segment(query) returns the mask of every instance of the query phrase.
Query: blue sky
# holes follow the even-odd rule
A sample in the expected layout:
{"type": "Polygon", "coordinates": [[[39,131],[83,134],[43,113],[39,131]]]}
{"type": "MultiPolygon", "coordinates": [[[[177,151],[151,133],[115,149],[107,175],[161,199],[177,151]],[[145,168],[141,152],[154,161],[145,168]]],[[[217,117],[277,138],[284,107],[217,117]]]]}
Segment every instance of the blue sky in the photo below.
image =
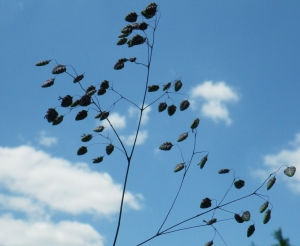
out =
{"type": "MultiPolygon", "coordinates": [[[[201,118],[197,138],[197,151],[209,150],[208,162],[202,171],[197,165],[204,154],[195,155],[177,203],[165,226],[170,226],[203,211],[198,207],[203,198],[208,197],[220,200],[232,182],[232,174],[221,176],[216,173],[220,168],[232,168],[239,177],[247,182],[242,190],[231,189],[225,201],[251,194],[269,174],[282,165],[292,165],[300,169],[299,63],[300,51],[300,3],[296,1],[163,1],[157,2],[161,19],[156,33],[150,84],[163,84],[180,78],[184,84],[179,95],[173,95],[165,102],[177,105],[186,98],[192,103],[188,110],[176,113],[171,117],[157,111],[158,102],[150,106],[145,113],[137,147],[133,158],[118,245],[135,245],[154,235],[160,226],[178,189],[183,172],[173,173],[174,166],[182,161],[179,150],[175,145],[170,152],[159,151],[158,147],[165,141],[175,142],[180,134],[189,131],[190,124],[197,117],[201,118]]],[[[138,62],[146,62],[146,45],[130,48],[116,45],[120,31],[127,24],[123,18],[131,11],[141,12],[149,2],[144,0],[122,1],[34,1],[0,0],[1,94],[0,187],[0,246],[37,245],[112,245],[117,221],[118,210],[126,166],[124,155],[117,149],[100,164],[92,165],[92,159],[105,153],[104,146],[110,142],[98,137],[94,138],[87,154],[80,156],[75,155],[81,144],[80,135],[89,133],[102,122],[94,119],[92,109],[85,121],[75,122],[76,110],[67,115],[61,125],[53,126],[43,118],[48,108],[57,107],[58,112],[64,114],[69,111],[60,107],[59,96],[80,95],[82,91],[67,74],[58,75],[52,87],[44,89],[40,87],[50,77],[55,61],[44,67],[36,67],[34,63],[46,59],[56,59],[59,63],[72,65],[78,74],[85,73],[82,86],[99,85],[105,78],[113,84],[115,90],[140,105],[147,71],[143,66],[126,63],[124,69],[117,71],[112,67],[119,58],[136,56],[138,62]]],[[[253,242],[260,246],[274,243],[271,233],[281,226],[284,236],[290,237],[292,245],[300,245],[299,232],[300,176],[298,171],[292,179],[284,176],[281,169],[274,187],[268,191],[263,186],[261,193],[269,196],[273,208],[270,223],[263,225],[259,208],[264,201],[254,196],[227,207],[232,212],[250,211],[257,229],[251,238],[245,237],[250,222],[239,224],[233,220],[217,223],[216,227],[228,245],[249,245],[253,242]]],[[[137,110],[123,99],[110,111],[110,118],[128,149],[137,123],[137,110]]],[[[215,237],[212,227],[201,227],[155,238],[146,245],[203,245],[215,237]]],[[[180,145],[185,161],[190,160],[193,144],[192,132],[180,145]]],[[[119,97],[111,91],[99,98],[102,107],[107,109],[119,97]]],[[[219,211],[214,216],[219,220],[232,218],[232,214],[219,211]]],[[[211,216],[205,215],[185,226],[200,225],[211,216]]],[[[146,96],[148,105],[161,94],[157,92],[146,96]]],[[[115,145],[119,146],[112,130],[106,127],[105,134],[109,134],[115,145]]],[[[214,238],[214,245],[225,245],[218,235],[214,238]]]]}

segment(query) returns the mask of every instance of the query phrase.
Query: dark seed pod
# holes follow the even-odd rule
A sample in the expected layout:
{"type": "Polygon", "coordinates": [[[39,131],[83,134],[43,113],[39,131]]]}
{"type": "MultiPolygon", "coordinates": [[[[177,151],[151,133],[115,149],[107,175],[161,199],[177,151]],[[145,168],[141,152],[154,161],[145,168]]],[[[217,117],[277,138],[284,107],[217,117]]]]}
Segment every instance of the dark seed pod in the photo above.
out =
{"type": "Polygon", "coordinates": [[[208,155],[207,155],[203,157],[198,165],[200,165],[200,169],[202,169],[207,161],[208,157],[207,159],[208,155]]]}
{"type": "Polygon", "coordinates": [[[168,108],[168,112],[169,116],[172,116],[176,111],[176,106],[174,105],[170,105],[168,108]]]}
{"type": "Polygon", "coordinates": [[[218,219],[214,218],[212,219],[206,223],[208,224],[206,225],[211,225],[217,222],[217,220],[218,219]]]}
{"type": "Polygon", "coordinates": [[[124,63],[122,62],[118,62],[114,65],[114,69],[117,70],[119,70],[123,68],[124,68],[124,63]]]}
{"type": "Polygon", "coordinates": [[[296,171],[296,167],[292,166],[289,166],[291,167],[287,167],[284,171],[284,174],[289,177],[295,176],[294,175],[296,171]]]}
{"type": "Polygon", "coordinates": [[[239,180],[234,182],[234,186],[238,189],[242,188],[245,184],[245,181],[243,180],[239,180]]]}
{"type": "Polygon", "coordinates": [[[177,164],[174,169],[174,172],[178,172],[182,170],[184,167],[184,163],[179,163],[181,164],[177,164]]]}
{"type": "Polygon", "coordinates": [[[137,16],[136,12],[132,12],[128,14],[125,18],[126,21],[129,22],[135,22],[137,20],[138,14],[137,16]]]}
{"type": "Polygon", "coordinates": [[[44,66],[48,64],[50,64],[48,63],[52,60],[44,60],[42,61],[41,61],[35,64],[37,66],[44,66]]]}
{"type": "Polygon", "coordinates": [[[159,86],[157,85],[150,85],[152,86],[148,86],[148,92],[154,92],[158,90],[159,88],[159,86]]]}
{"type": "Polygon", "coordinates": [[[135,45],[139,45],[143,44],[146,40],[146,38],[141,36],[137,34],[138,35],[133,36],[130,40],[129,39],[127,43],[129,48],[130,47],[131,47],[135,45]]]}
{"type": "Polygon", "coordinates": [[[123,33],[119,35],[118,38],[123,38],[128,36],[132,33],[123,33]]]}
{"type": "Polygon", "coordinates": [[[276,180],[275,176],[270,179],[269,180],[267,184],[267,190],[271,189],[271,188],[274,184],[276,180]]]}
{"type": "Polygon", "coordinates": [[[65,116],[61,115],[57,117],[56,117],[54,121],[53,120],[52,125],[56,125],[60,124],[63,120],[63,117],[65,116]]]}
{"type": "Polygon", "coordinates": [[[267,200],[265,203],[264,202],[260,208],[260,213],[263,213],[268,207],[269,203],[267,200]]]}
{"type": "Polygon", "coordinates": [[[133,29],[131,24],[130,24],[126,26],[121,30],[121,33],[128,34],[128,35],[131,34],[131,33],[133,29]]]}
{"type": "Polygon", "coordinates": [[[181,134],[178,138],[177,142],[180,142],[184,140],[188,137],[188,133],[185,133],[181,134]]]}
{"type": "Polygon", "coordinates": [[[128,60],[131,62],[135,62],[136,61],[136,57],[132,57],[128,60]]]}
{"type": "Polygon", "coordinates": [[[52,86],[54,83],[55,78],[50,78],[52,79],[49,79],[40,87],[45,88],[52,86]]]}
{"type": "Polygon", "coordinates": [[[103,111],[100,113],[100,120],[104,120],[105,119],[109,116],[109,112],[103,111]]]}
{"type": "Polygon", "coordinates": [[[251,217],[251,215],[249,211],[244,211],[246,212],[243,212],[242,216],[241,216],[244,221],[249,221],[251,217]]]}
{"type": "Polygon", "coordinates": [[[60,74],[66,71],[66,67],[63,65],[58,64],[58,65],[53,68],[52,73],[53,74],[60,74]]]}
{"type": "Polygon", "coordinates": [[[78,99],[74,101],[70,106],[71,107],[75,107],[79,105],[80,103],[80,99],[78,99]]]}
{"type": "Polygon", "coordinates": [[[73,81],[73,83],[76,83],[80,81],[84,78],[84,74],[83,74],[76,76],[73,81]]]}
{"type": "Polygon", "coordinates": [[[47,111],[47,112],[44,118],[45,118],[47,119],[49,123],[54,121],[57,117],[58,115],[57,111],[53,108],[49,108],[47,111]]]}
{"type": "Polygon", "coordinates": [[[109,81],[105,80],[101,83],[100,87],[107,89],[109,88],[109,81]]]}
{"type": "Polygon", "coordinates": [[[264,224],[268,223],[271,217],[271,211],[269,208],[265,213],[263,220],[263,224],[264,224]]]}
{"type": "Polygon", "coordinates": [[[212,246],[213,245],[213,241],[210,241],[206,243],[205,246],[212,246]]]}
{"type": "Polygon", "coordinates": [[[104,87],[100,87],[99,91],[98,89],[97,95],[100,95],[98,96],[103,95],[106,93],[106,89],[104,87]]]}
{"type": "Polygon", "coordinates": [[[102,113],[100,113],[96,115],[95,118],[95,119],[100,118],[100,117],[102,113]]]}
{"type": "Polygon", "coordinates": [[[242,217],[238,214],[235,214],[234,216],[235,220],[239,223],[243,223],[244,221],[242,217]]]}
{"type": "Polygon", "coordinates": [[[96,90],[95,86],[92,85],[90,86],[86,89],[86,95],[91,96],[96,92],[96,90]]]}
{"type": "Polygon", "coordinates": [[[80,106],[87,106],[91,104],[91,100],[90,96],[86,95],[83,95],[80,99],[80,106]]]}
{"type": "Polygon", "coordinates": [[[201,203],[200,206],[200,208],[204,208],[203,209],[211,207],[211,199],[207,198],[204,198],[201,203]]]}
{"type": "Polygon", "coordinates": [[[59,97],[59,100],[62,100],[61,105],[63,107],[70,107],[68,106],[72,105],[72,97],[70,95],[66,95],[66,96],[62,98],[63,97],[59,97]]]}
{"type": "Polygon", "coordinates": [[[181,80],[177,80],[174,85],[174,88],[175,92],[179,91],[181,89],[182,85],[182,84],[181,80]]]}
{"type": "Polygon", "coordinates": [[[120,39],[119,40],[117,43],[117,45],[122,45],[126,44],[127,40],[128,39],[124,37],[120,39]]]}
{"type": "Polygon", "coordinates": [[[164,91],[170,88],[171,86],[171,82],[168,83],[164,85],[163,86],[163,91],[164,91]]]}
{"type": "Polygon", "coordinates": [[[224,174],[229,173],[230,170],[228,169],[222,169],[217,172],[220,174],[224,174]]]}
{"type": "Polygon", "coordinates": [[[162,144],[159,148],[161,150],[169,151],[172,147],[173,146],[171,142],[166,142],[162,144]]]}
{"type": "Polygon", "coordinates": [[[82,146],[78,149],[77,154],[78,155],[82,155],[86,153],[87,153],[87,147],[83,146],[82,146]]]}
{"type": "Polygon", "coordinates": [[[107,155],[109,155],[113,152],[114,148],[114,145],[110,144],[106,146],[106,151],[107,155]]]}
{"type": "Polygon", "coordinates": [[[156,13],[157,8],[157,4],[153,2],[151,3],[146,7],[147,8],[140,13],[147,19],[149,19],[153,17],[156,13]]]}
{"type": "Polygon", "coordinates": [[[99,126],[95,128],[94,131],[95,132],[102,132],[103,131],[105,127],[103,126],[99,126]]]}
{"type": "Polygon", "coordinates": [[[164,111],[167,107],[167,104],[164,102],[163,102],[159,104],[158,107],[158,111],[160,112],[164,111]]]}
{"type": "Polygon", "coordinates": [[[128,59],[126,58],[121,58],[117,61],[120,63],[123,63],[128,61],[128,59]]]}
{"type": "Polygon", "coordinates": [[[143,22],[141,23],[139,23],[138,28],[138,29],[143,31],[147,29],[148,25],[147,23],[143,22]]]}
{"type": "Polygon", "coordinates": [[[102,162],[104,157],[103,156],[99,156],[101,157],[98,157],[94,159],[93,158],[93,162],[94,164],[102,162]]]}
{"type": "Polygon", "coordinates": [[[255,230],[255,226],[254,225],[250,225],[248,228],[247,233],[247,237],[249,237],[253,234],[255,230]]]}
{"type": "Polygon", "coordinates": [[[191,125],[190,128],[193,130],[198,127],[199,123],[200,123],[200,119],[198,118],[196,118],[191,125]]]}
{"type": "Polygon", "coordinates": [[[188,100],[183,100],[180,104],[180,110],[182,111],[186,110],[189,106],[190,104],[188,100]]]}
{"type": "Polygon", "coordinates": [[[79,112],[78,113],[76,116],[75,120],[77,121],[85,119],[87,116],[88,115],[86,110],[83,110],[79,112]]]}
{"type": "Polygon", "coordinates": [[[81,141],[83,142],[87,142],[91,140],[93,136],[90,134],[85,135],[87,134],[83,134],[83,136],[81,136],[81,141]]]}

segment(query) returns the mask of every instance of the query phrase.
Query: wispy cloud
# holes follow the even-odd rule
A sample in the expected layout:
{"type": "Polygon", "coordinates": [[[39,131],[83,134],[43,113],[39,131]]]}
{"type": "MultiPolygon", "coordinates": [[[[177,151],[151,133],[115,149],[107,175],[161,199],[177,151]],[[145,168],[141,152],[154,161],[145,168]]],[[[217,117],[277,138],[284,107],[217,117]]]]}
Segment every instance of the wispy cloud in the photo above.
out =
{"type": "Polygon", "coordinates": [[[47,147],[51,147],[52,145],[57,144],[57,138],[48,136],[47,137],[47,133],[45,131],[41,131],[39,134],[39,136],[38,140],[39,144],[47,147]]]}
{"type": "MultiPolygon", "coordinates": [[[[293,191],[300,193],[300,176],[299,172],[300,168],[300,133],[297,133],[294,141],[289,142],[291,148],[281,149],[278,153],[274,154],[268,154],[264,156],[264,168],[255,170],[252,173],[253,176],[258,177],[264,179],[271,173],[278,170],[282,165],[291,166],[295,166],[298,171],[292,178],[282,175],[283,171],[278,174],[283,177],[281,178],[286,181],[293,191]]],[[[286,169],[284,167],[282,170],[286,169]]]]}
{"type": "MultiPolygon", "coordinates": [[[[108,118],[111,123],[115,129],[122,129],[126,127],[126,117],[124,116],[122,116],[118,113],[113,113],[111,114],[110,114],[108,118]]],[[[103,122],[103,126],[107,128],[111,127],[110,126],[107,120],[106,120],[104,121],[103,122]]]]}
{"type": "Polygon", "coordinates": [[[192,109],[197,110],[203,101],[204,101],[201,107],[201,113],[206,117],[211,119],[215,122],[224,121],[228,126],[233,122],[229,116],[229,112],[227,107],[227,103],[236,103],[240,98],[236,91],[232,88],[228,86],[225,82],[222,81],[214,83],[213,81],[204,81],[204,83],[198,85],[192,88],[190,92],[191,98],[191,102],[192,109]]]}
{"type": "MultiPolygon", "coordinates": [[[[140,145],[144,143],[148,137],[148,133],[147,130],[141,130],[138,135],[136,145],[140,145]]],[[[121,137],[120,135],[121,140],[127,145],[132,145],[134,142],[135,136],[135,132],[134,134],[126,136],[122,135],[121,137]]]]}

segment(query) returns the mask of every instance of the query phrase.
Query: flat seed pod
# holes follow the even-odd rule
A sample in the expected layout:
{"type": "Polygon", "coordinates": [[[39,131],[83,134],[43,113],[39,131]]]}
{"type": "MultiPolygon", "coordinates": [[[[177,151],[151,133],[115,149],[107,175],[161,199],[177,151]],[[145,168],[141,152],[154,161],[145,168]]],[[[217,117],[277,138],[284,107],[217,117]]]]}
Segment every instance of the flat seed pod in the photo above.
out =
{"type": "Polygon", "coordinates": [[[136,12],[132,12],[128,14],[125,18],[126,21],[129,22],[135,22],[137,20],[138,14],[137,16],[136,12]]]}
{"type": "Polygon", "coordinates": [[[259,213],[263,213],[268,207],[269,203],[267,200],[266,202],[261,205],[263,206],[261,206],[259,211],[261,212],[259,213]]]}
{"type": "Polygon", "coordinates": [[[52,78],[50,80],[49,78],[46,82],[45,80],[44,84],[40,87],[45,88],[52,86],[54,84],[54,80],[56,79],[52,78]]]}
{"type": "Polygon", "coordinates": [[[182,170],[184,167],[184,163],[179,163],[181,164],[177,164],[174,169],[174,172],[178,172],[182,170]]]}
{"type": "Polygon", "coordinates": [[[65,116],[61,115],[57,117],[56,118],[52,123],[52,125],[56,125],[60,124],[63,120],[63,117],[65,116]]]}
{"type": "Polygon", "coordinates": [[[100,95],[98,96],[105,94],[106,93],[106,89],[104,87],[100,87],[100,88],[97,93],[97,95],[100,95]]]}
{"type": "Polygon", "coordinates": [[[163,86],[163,91],[164,91],[170,88],[171,86],[171,82],[168,83],[164,85],[163,86]]]}
{"type": "Polygon", "coordinates": [[[271,211],[269,208],[265,213],[263,220],[263,224],[267,224],[269,221],[271,217],[271,211]]]}
{"type": "Polygon", "coordinates": [[[203,209],[211,207],[211,199],[207,198],[204,198],[201,203],[200,206],[200,208],[204,208],[203,209]]]}
{"type": "Polygon", "coordinates": [[[182,111],[186,110],[189,106],[190,104],[188,100],[183,100],[180,104],[180,110],[182,111]]]}
{"type": "Polygon", "coordinates": [[[96,115],[95,118],[100,118],[102,113],[100,113],[96,115]]]}
{"type": "Polygon", "coordinates": [[[129,33],[130,35],[133,29],[131,24],[128,25],[126,25],[121,31],[121,33],[124,33],[129,35],[129,33]]]}
{"type": "Polygon", "coordinates": [[[48,63],[52,60],[44,60],[42,61],[41,61],[35,64],[37,66],[44,66],[48,64],[50,64],[48,63]]]}
{"type": "Polygon", "coordinates": [[[151,3],[146,7],[147,8],[140,13],[147,19],[149,19],[153,17],[156,13],[157,8],[157,4],[153,2],[151,3]]]}
{"type": "Polygon", "coordinates": [[[122,62],[118,62],[114,65],[114,69],[116,70],[120,70],[120,69],[124,68],[124,63],[123,62],[121,63],[122,62]]]}
{"type": "Polygon", "coordinates": [[[200,165],[200,169],[202,169],[207,161],[208,157],[207,159],[208,155],[207,155],[203,157],[198,165],[200,165]]]}
{"type": "Polygon", "coordinates": [[[150,85],[152,86],[148,86],[148,92],[154,92],[158,90],[159,88],[159,86],[157,85],[150,85]]]}
{"type": "Polygon", "coordinates": [[[217,222],[217,220],[218,219],[214,218],[212,219],[206,223],[208,224],[206,225],[211,225],[217,222]]]}
{"type": "Polygon", "coordinates": [[[162,144],[159,148],[160,150],[169,151],[172,147],[173,146],[171,142],[166,142],[162,144]]]}
{"type": "Polygon", "coordinates": [[[84,74],[83,74],[76,76],[73,81],[73,83],[76,83],[80,81],[84,78],[84,74]]]}
{"type": "Polygon", "coordinates": [[[117,45],[123,45],[127,43],[127,38],[124,37],[120,39],[119,40],[117,43],[117,45]]]}
{"type": "Polygon", "coordinates": [[[135,62],[137,58],[136,57],[132,57],[130,58],[129,59],[130,62],[135,62]]]}
{"type": "Polygon", "coordinates": [[[238,214],[235,214],[234,216],[235,220],[239,223],[243,223],[244,221],[242,217],[238,214]]]}
{"type": "Polygon", "coordinates": [[[253,234],[255,230],[255,226],[254,225],[250,225],[248,228],[247,233],[247,237],[249,237],[253,234]]]}
{"type": "Polygon", "coordinates": [[[52,73],[53,74],[60,74],[66,71],[66,67],[63,65],[58,64],[58,65],[53,68],[52,73]]]}
{"type": "Polygon", "coordinates": [[[127,43],[129,48],[130,47],[131,47],[135,45],[139,45],[143,44],[146,40],[146,38],[141,36],[137,34],[138,35],[133,36],[127,43]]]}
{"type": "Polygon", "coordinates": [[[179,91],[181,89],[182,85],[182,84],[181,80],[177,80],[174,85],[175,92],[179,91]]]}
{"type": "Polygon", "coordinates": [[[220,174],[224,174],[229,173],[230,170],[228,169],[222,169],[217,172],[220,174]]]}
{"type": "Polygon", "coordinates": [[[66,95],[66,96],[62,98],[63,97],[59,97],[59,100],[62,100],[61,105],[63,107],[70,107],[68,106],[72,105],[72,97],[70,95],[66,95]]]}
{"type": "Polygon", "coordinates": [[[245,185],[245,181],[243,180],[239,180],[234,182],[234,186],[238,189],[240,189],[245,185]]]}
{"type": "Polygon", "coordinates": [[[244,213],[243,211],[242,218],[244,221],[249,221],[251,217],[251,215],[249,211],[245,211],[244,213]]]}
{"type": "Polygon", "coordinates": [[[267,184],[267,190],[271,189],[271,188],[274,184],[276,180],[275,176],[270,179],[269,180],[267,184]]]}
{"type": "Polygon", "coordinates": [[[77,100],[73,102],[70,106],[71,107],[75,107],[79,105],[80,103],[80,99],[77,99],[77,100]]]}
{"type": "Polygon", "coordinates": [[[213,241],[210,241],[206,243],[205,246],[212,246],[213,245],[213,241]]]}
{"type": "Polygon", "coordinates": [[[100,87],[103,88],[108,89],[109,87],[109,81],[105,80],[101,83],[100,87]]]}
{"type": "Polygon", "coordinates": [[[187,132],[182,134],[181,134],[178,139],[177,142],[180,142],[184,140],[188,137],[188,133],[187,132]]]}
{"type": "Polygon", "coordinates": [[[49,123],[54,121],[57,117],[58,115],[57,111],[53,108],[49,108],[47,111],[47,112],[44,118],[45,118],[47,119],[49,123]]]}
{"type": "Polygon", "coordinates": [[[78,149],[77,154],[78,155],[82,155],[86,153],[87,153],[87,147],[83,146],[82,146],[78,149]]]}
{"type": "Polygon", "coordinates": [[[93,158],[93,163],[96,164],[102,162],[104,157],[102,156],[98,157],[94,159],[93,158]]]}
{"type": "Polygon", "coordinates": [[[118,38],[123,38],[128,36],[132,33],[123,33],[119,35],[118,38]]]}
{"type": "Polygon", "coordinates": [[[91,100],[90,96],[86,95],[85,95],[81,97],[80,100],[80,106],[87,106],[91,104],[91,100]]]}
{"type": "Polygon", "coordinates": [[[289,177],[295,176],[294,175],[296,171],[296,167],[292,166],[291,167],[287,167],[284,171],[284,174],[289,177]]]}
{"type": "Polygon", "coordinates": [[[198,118],[196,118],[191,125],[190,128],[194,130],[196,128],[197,128],[200,122],[200,119],[198,118]]]}
{"type": "Polygon", "coordinates": [[[90,134],[83,134],[83,136],[81,136],[81,141],[83,142],[87,142],[91,140],[93,136],[90,134]]]}
{"type": "Polygon", "coordinates": [[[147,23],[143,22],[138,24],[138,29],[143,31],[147,29],[148,25],[147,23]]]}
{"type": "Polygon", "coordinates": [[[167,107],[167,104],[164,102],[163,102],[159,104],[158,107],[158,111],[160,112],[164,111],[167,107]]]}
{"type": "Polygon", "coordinates": [[[170,105],[168,108],[168,112],[169,116],[172,116],[176,111],[176,106],[174,105],[170,105]]]}
{"type": "Polygon", "coordinates": [[[90,97],[98,91],[94,90],[91,90],[87,92],[86,91],[86,95],[90,96],[90,97]]]}
{"type": "Polygon", "coordinates": [[[107,155],[109,155],[113,152],[114,148],[114,145],[110,144],[106,146],[106,151],[107,155]]]}
{"type": "Polygon", "coordinates": [[[103,111],[100,113],[100,120],[104,120],[105,119],[109,116],[109,112],[103,111]]]}
{"type": "Polygon", "coordinates": [[[95,132],[102,132],[103,131],[105,127],[103,126],[99,126],[95,128],[94,131],[95,132]]]}
{"type": "Polygon", "coordinates": [[[88,116],[86,115],[88,115],[86,110],[83,110],[79,112],[78,113],[76,116],[75,120],[77,121],[82,120],[88,116]]]}

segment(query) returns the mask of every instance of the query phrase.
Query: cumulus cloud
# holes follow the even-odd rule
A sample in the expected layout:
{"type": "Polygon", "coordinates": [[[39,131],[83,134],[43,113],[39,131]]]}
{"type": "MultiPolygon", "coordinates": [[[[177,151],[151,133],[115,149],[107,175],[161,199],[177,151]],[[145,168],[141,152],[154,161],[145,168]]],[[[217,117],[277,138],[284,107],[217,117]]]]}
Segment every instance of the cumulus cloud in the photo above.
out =
{"type": "MultiPolygon", "coordinates": [[[[151,107],[150,106],[146,108],[143,112],[143,116],[141,122],[142,125],[146,125],[148,123],[149,119],[150,119],[149,114],[151,110],[151,107]]],[[[139,119],[139,115],[140,111],[138,108],[131,106],[130,108],[129,106],[128,112],[128,116],[131,117],[137,117],[135,118],[139,119]]],[[[147,106],[146,104],[145,106],[147,106]]]]}
{"type": "MultiPolygon", "coordinates": [[[[148,137],[148,133],[147,130],[140,130],[140,131],[137,138],[136,145],[140,145],[144,143],[148,137]]],[[[135,132],[134,134],[126,136],[120,136],[121,140],[127,145],[132,145],[134,142],[135,136],[135,132]]]]}
{"type": "Polygon", "coordinates": [[[239,100],[239,96],[235,90],[227,85],[226,83],[222,81],[214,83],[213,81],[204,81],[204,83],[192,88],[190,92],[191,100],[191,107],[195,110],[199,108],[200,103],[204,101],[201,107],[201,113],[206,117],[211,119],[215,122],[224,121],[228,126],[233,122],[229,116],[229,112],[226,103],[235,103],[239,100]]]}
{"type": "MultiPolygon", "coordinates": [[[[126,127],[126,117],[124,116],[122,116],[118,113],[113,113],[109,115],[109,118],[108,118],[111,123],[114,127],[116,129],[122,129],[126,127]]],[[[103,122],[103,126],[106,127],[110,127],[110,126],[107,120],[106,120],[103,122]]]]}
{"type": "MultiPolygon", "coordinates": [[[[0,186],[10,192],[10,197],[0,197],[0,204],[6,200],[15,205],[18,198],[23,203],[18,205],[24,209],[25,204],[41,204],[54,211],[59,211],[71,214],[80,214],[85,213],[96,214],[104,216],[111,216],[119,211],[119,205],[122,192],[122,187],[114,182],[109,174],[96,172],[91,171],[88,165],[83,163],[79,164],[73,164],[66,160],[61,158],[55,158],[42,151],[40,151],[28,146],[23,146],[15,148],[4,148],[0,147],[0,181],[0,186]]],[[[130,208],[137,210],[141,208],[141,195],[137,195],[127,192],[125,196],[125,205],[130,208]]],[[[44,208],[40,205],[39,209],[44,208]]]]}
{"type": "Polygon", "coordinates": [[[38,140],[39,144],[47,147],[51,147],[52,145],[57,144],[57,140],[56,138],[47,136],[47,133],[45,131],[41,131],[39,134],[39,136],[38,140]]]}
{"type": "Polygon", "coordinates": [[[8,215],[0,217],[0,244],[7,246],[25,246],[23,245],[38,246],[42,245],[45,246],[80,246],[84,245],[87,246],[104,246],[104,238],[93,229],[90,225],[76,222],[63,221],[58,223],[54,223],[47,221],[26,221],[15,219],[11,216],[8,215]]]}
{"type": "MultiPolygon", "coordinates": [[[[264,179],[271,173],[277,171],[280,167],[284,165],[289,166],[295,166],[298,171],[292,178],[286,176],[280,171],[278,176],[281,176],[284,181],[286,181],[293,191],[300,193],[300,176],[299,172],[300,168],[300,134],[298,133],[295,138],[295,140],[290,142],[290,148],[280,150],[277,154],[268,154],[264,156],[264,168],[255,170],[252,173],[253,176],[258,177],[264,179]]],[[[283,170],[287,167],[283,167],[282,170],[283,170]]]]}

